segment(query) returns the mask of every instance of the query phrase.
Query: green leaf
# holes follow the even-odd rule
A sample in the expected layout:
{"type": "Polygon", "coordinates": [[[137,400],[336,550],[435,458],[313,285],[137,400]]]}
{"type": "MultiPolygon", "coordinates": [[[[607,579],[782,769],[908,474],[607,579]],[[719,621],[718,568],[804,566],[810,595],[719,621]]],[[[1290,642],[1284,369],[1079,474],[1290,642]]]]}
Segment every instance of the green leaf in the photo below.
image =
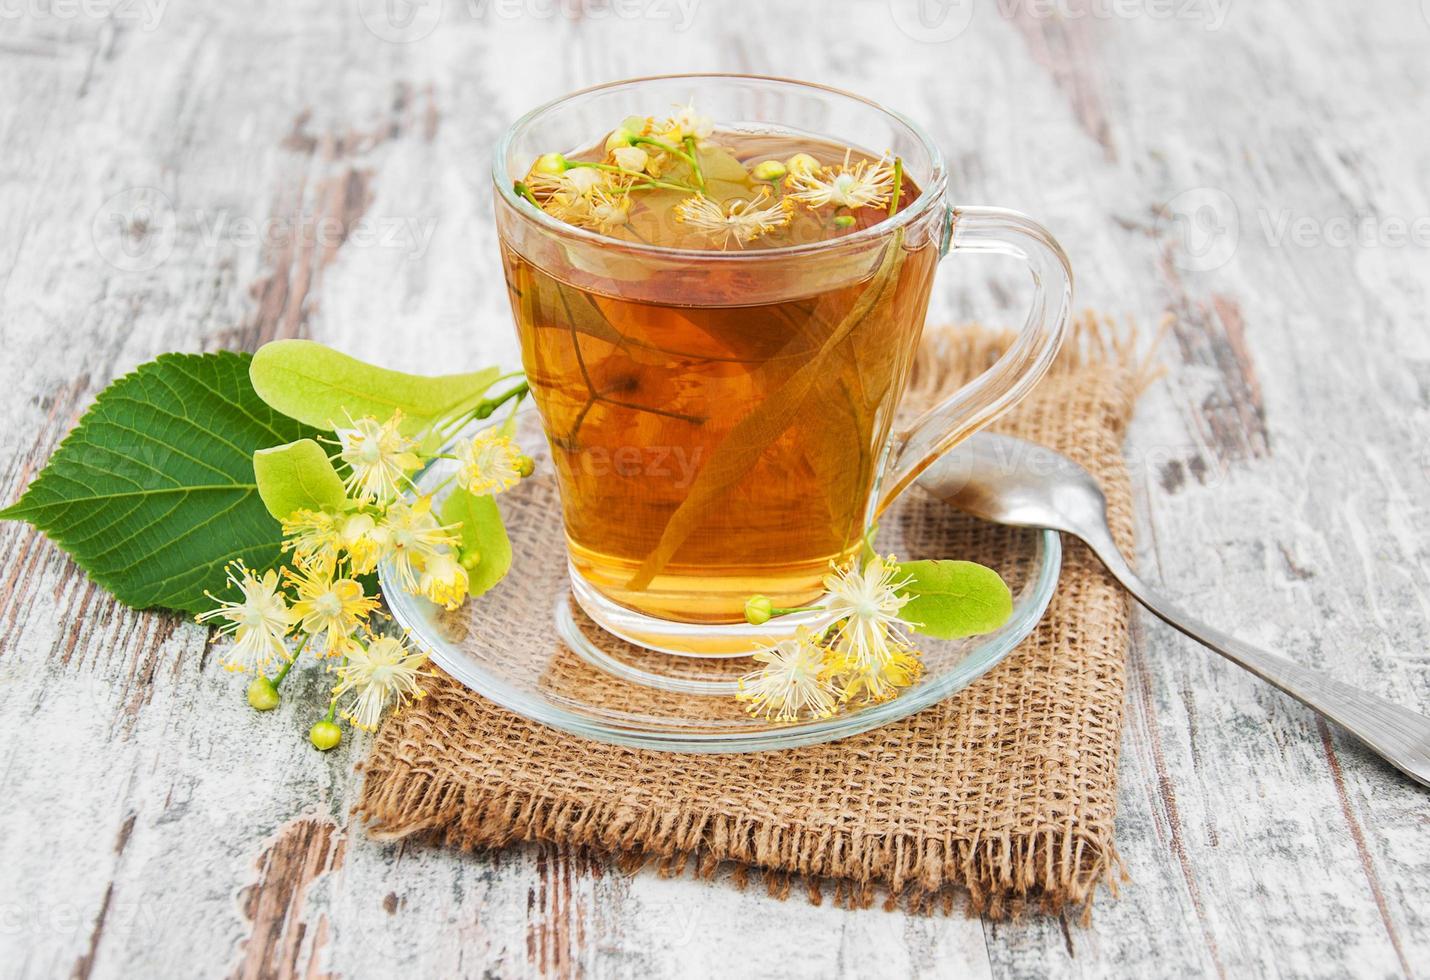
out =
{"type": "Polygon", "coordinates": [[[1009,588],[994,570],[973,562],[953,560],[924,560],[900,563],[901,576],[913,579],[901,592],[911,597],[899,614],[907,621],[916,624],[917,631],[940,639],[954,639],[992,632],[1002,627],[1012,615],[1012,597],[1009,588]]]}
{"type": "Polygon", "coordinates": [[[351,419],[372,416],[383,422],[399,410],[404,414],[401,430],[411,436],[431,421],[475,404],[501,375],[495,367],[465,374],[421,376],[375,367],[313,341],[281,340],[264,345],[255,355],[249,372],[253,387],[268,405],[308,425],[331,431],[351,419]]]}
{"type": "Polygon", "coordinates": [[[474,552],[480,556],[480,562],[469,570],[469,594],[474,597],[482,595],[497,584],[509,571],[512,560],[512,549],[497,504],[490,495],[477,496],[461,488],[455,488],[443,501],[439,509],[441,520],[445,525],[460,522],[461,552],[465,556],[474,552]]]}
{"type": "Polygon", "coordinates": [[[343,482],[322,447],[313,439],[303,439],[281,446],[259,450],[253,454],[253,467],[260,496],[269,513],[280,522],[298,509],[335,511],[341,509],[346,500],[343,482]]]}
{"type": "Polygon", "coordinates": [[[205,355],[165,354],[106,387],[18,502],[0,513],[0,519],[25,520],[46,533],[96,581],[123,602],[137,608],[163,607],[195,613],[213,606],[204,590],[221,593],[226,589],[225,565],[236,558],[259,570],[281,563],[281,530],[260,499],[253,468],[254,450],[317,433],[263,404],[248,382],[250,355],[224,352],[205,355]]]}

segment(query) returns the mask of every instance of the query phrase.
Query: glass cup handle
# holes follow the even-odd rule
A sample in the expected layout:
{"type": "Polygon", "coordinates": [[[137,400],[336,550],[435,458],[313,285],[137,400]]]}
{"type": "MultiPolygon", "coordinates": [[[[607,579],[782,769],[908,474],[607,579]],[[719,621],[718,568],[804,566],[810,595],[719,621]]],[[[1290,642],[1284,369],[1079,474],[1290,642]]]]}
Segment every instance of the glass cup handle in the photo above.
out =
{"type": "Polygon", "coordinates": [[[990,253],[1020,257],[1028,266],[1035,286],[1031,306],[1023,327],[1015,342],[991,368],[915,420],[910,427],[896,434],[877,510],[881,511],[930,465],[960,441],[984,427],[1024,397],[1049,369],[1067,334],[1072,300],[1072,273],[1066,254],[1047,230],[1027,216],[1011,210],[989,207],[950,207],[947,214],[943,256],[953,252],[990,253]]]}

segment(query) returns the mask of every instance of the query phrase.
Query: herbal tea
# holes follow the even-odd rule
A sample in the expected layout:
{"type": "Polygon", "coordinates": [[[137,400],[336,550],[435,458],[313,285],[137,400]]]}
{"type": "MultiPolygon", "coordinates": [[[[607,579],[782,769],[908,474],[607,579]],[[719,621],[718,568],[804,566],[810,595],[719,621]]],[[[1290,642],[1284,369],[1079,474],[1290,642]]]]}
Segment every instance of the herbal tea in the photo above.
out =
{"type": "MultiPolygon", "coordinates": [[[[896,403],[920,334],[938,247],[931,241],[911,243],[897,230],[803,262],[719,263],[671,253],[656,267],[637,249],[587,262],[559,249],[534,259],[503,243],[503,257],[529,382],[554,450],[573,565],[580,576],[611,600],[662,619],[721,623],[741,619],[745,598],[759,592],[785,608],[817,598],[831,561],[843,562],[858,548],[896,403]]],[[[761,250],[838,239],[873,226],[912,202],[919,193],[895,162],[801,136],[719,131],[686,109],[661,126],[629,119],[604,141],[604,152],[540,158],[518,190],[550,215],[629,244],[708,251],[761,250]]]]}

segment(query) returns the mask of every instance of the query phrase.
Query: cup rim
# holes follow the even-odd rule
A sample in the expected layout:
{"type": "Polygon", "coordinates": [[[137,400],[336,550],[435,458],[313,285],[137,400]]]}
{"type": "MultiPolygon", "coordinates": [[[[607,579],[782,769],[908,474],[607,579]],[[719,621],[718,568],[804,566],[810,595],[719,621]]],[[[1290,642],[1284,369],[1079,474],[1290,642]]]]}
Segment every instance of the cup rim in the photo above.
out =
{"type": "Polygon", "coordinates": [[[498,192],[520,217],[561,236],[590,244],[663,257],[705,261],[764,261],[794,255],[812,254],[855,246],[885,237],[892,231],[920,219],[942,198],[947,179],[941,152],[922,127],[903,114],[857,94],[836,87],[781,76],[725,72],[694,72],[631,77],[597,84],[558,96],[529,110],[507,127],[493,151],[492,178],[498,192]],[[820,91],[865,104],[905,127],[921,143],[928,154],[932,170],[931,178],[914,203],[895,214],[855,233],[825,241],[735,252],[672,247],[620,239],[558,220],[542,210],[532,208],[515,191],[506,161],[511,144],[519,132],[541,115],[573,99],[609,89],[645,82],[700,79],[734,79],[771,82],[820,91]]]}

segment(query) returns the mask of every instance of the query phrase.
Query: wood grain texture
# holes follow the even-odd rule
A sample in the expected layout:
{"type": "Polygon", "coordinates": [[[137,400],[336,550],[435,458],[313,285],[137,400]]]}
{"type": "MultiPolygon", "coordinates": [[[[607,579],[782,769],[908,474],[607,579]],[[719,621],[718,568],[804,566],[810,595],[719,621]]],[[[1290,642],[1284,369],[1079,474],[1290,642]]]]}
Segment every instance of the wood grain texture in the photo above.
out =
{"type": "MultiPolygon", "coordinates": [[[[1411,0],[1367,8],[1333,4],[962,0],[865,0],[419,3],[402,43],[375,2],[10,4],[0,17],[0,412],[0,500],[13,500],[101,387],[160,351],[252,347],[271,338],[306,335],[400,368],[515,360],[514,338],[497,267],[486,167],[492,144],[509,120],[541,100],[599,80],[662,71],[713,69],[787,74],[855,89],[922,120],[947,152],[958,200],[1018,207],[1045,220],[1075,260],[1080,302],[1153,322],[1175,312],[1166,380],[1147,395],[1128,446],[1138,486],[1142,565],[1156,584],[1213,622],[1412,706],[1430,705],[1430,185],[1428,15],[1411,0]]],[[[495,976],[1412,976],[1430,963],[1430,815],[1426,796],[1300,707],[1144,617],[1135,632],[1117,833],[1132,882],[1086,926],[1050,918],[1003,924],[777,902],[733,884],[623,874],[588,858],[523,847],[477,857],[372,842],[348,821],[363,741],[321,757],[303,741],[322,682],[305,675],[273,715],[254,715],[194,624],[119,607],[30,528],[0,524],[0,864],[0,976],[495,976]]],[[[1013,322],[1025,294],[1010,269],[973,261],[940,277],[933,315],[1013,322]]]]}

